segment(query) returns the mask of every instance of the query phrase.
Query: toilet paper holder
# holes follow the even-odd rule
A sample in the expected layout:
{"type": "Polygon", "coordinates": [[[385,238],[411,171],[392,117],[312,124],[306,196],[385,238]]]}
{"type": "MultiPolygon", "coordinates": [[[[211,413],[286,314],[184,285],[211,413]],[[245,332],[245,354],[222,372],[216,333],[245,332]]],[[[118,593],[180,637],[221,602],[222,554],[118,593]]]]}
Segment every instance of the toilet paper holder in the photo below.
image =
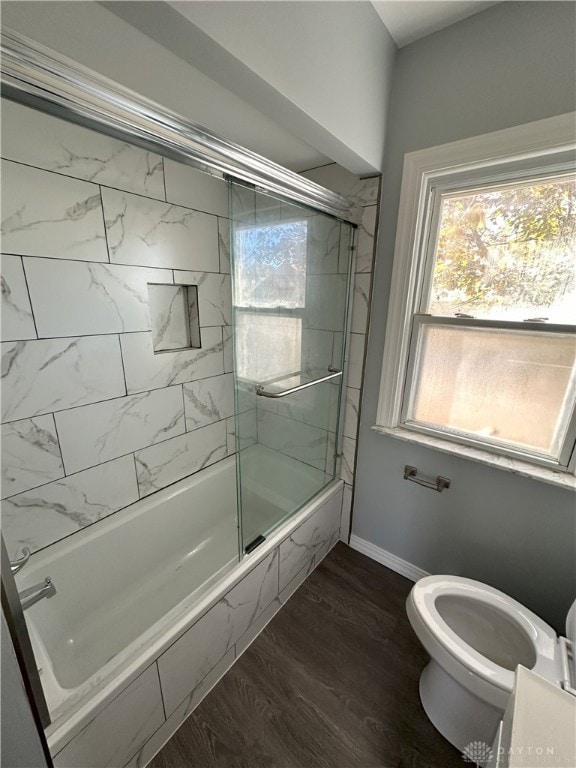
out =
{"type": "Polygon", "coordinates": [[[405,465],[404,470],[404,479],[414,482],[424,487],[432,489],[440,492],[451,487],[451,480],[442,476],[438,475],[435,481],[421,478],[416,475],[418,471],[416,467],[409,465],[405,465]]]}

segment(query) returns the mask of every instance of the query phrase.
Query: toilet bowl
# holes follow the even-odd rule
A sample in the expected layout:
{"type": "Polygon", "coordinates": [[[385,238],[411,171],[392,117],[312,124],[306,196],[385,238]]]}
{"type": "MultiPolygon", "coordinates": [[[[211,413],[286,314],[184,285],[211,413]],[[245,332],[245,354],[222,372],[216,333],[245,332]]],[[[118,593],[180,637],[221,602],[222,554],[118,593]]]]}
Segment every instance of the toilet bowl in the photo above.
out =
{"type": "MultiPolygon", "coordinates": [[[[429,576],[417,581],[407,598],[407,614],[414,631],[431,658],[420,678],[420,697],[426,713],[433,724],[448,741],[462,751],[472,742],[482,742],[491,746],[499,723],[513,688],[516,667],[521,664],[554,684],[565,687],[574,685],[566,638],[559,638],[551,627],[524,606],[502,592],[480,582],[458,576],[429,576]]],[[[567,624],[567,641],[576,642],[576,599],[568,613],[567,624]]]]}

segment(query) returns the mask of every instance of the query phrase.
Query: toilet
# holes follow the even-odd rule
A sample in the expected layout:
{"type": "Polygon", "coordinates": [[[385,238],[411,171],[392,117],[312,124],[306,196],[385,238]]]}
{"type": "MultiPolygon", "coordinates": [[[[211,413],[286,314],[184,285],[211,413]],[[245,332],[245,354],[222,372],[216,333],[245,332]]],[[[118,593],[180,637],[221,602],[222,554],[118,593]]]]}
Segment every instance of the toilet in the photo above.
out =
{"type": "Polygon", "coordinates": [[[574,661],[569,649],[576,647],[576,599],[569,610],[566,625],[567,638],[559,637],[551,627],[521,604],[500,591],[480,582],[457,576],[438,575],[422,578],[414,585],[407,599],[407,614],[414,631],[431,658],[420,677],[420,696],[425,712],[438,731],[461,752],[472,742],[480,742],[491,746],[513,688],[516,666],[522,665],[564,689],[576,688],[574,661]]]}

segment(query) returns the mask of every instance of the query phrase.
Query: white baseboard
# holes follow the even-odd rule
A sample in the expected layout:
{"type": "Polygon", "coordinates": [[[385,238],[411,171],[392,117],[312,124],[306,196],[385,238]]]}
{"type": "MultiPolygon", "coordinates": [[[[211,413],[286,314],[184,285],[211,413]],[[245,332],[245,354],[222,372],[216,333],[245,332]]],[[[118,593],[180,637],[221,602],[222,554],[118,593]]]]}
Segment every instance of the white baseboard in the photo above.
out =
{"type": "Polygon", "coordinates": [[[349,542],[349,546],[376,561],[407,578],[414,582],[430,574],[422,569],[375,545],[352,534],[349,542]]]}

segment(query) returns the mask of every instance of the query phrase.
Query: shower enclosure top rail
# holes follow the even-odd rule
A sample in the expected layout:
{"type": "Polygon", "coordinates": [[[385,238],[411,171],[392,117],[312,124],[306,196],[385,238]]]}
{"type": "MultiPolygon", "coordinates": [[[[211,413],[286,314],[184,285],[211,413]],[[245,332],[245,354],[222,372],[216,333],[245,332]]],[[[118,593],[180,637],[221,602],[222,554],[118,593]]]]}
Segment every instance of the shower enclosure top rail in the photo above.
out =
{"type": "Polygon", "coordinates": [[[264,385],[257,385],[256,390],[256,395],[271,398],[281,398],[334,378],[343,376],[343,372],[329,368],[330,373],[324,376],[284,390],[271,392],[266,390],[264,385]]]}
{"type": "Polygon", "coordinates": [[[353,224],[359,224],[362,210],[349,200],[233,142],[229,141],[172,111],[24,36],[5,28],[1,35],[1,80],[3,96],[156,152],[221,178],[234,178],[263,191],[285,197],[353,224]]]}

